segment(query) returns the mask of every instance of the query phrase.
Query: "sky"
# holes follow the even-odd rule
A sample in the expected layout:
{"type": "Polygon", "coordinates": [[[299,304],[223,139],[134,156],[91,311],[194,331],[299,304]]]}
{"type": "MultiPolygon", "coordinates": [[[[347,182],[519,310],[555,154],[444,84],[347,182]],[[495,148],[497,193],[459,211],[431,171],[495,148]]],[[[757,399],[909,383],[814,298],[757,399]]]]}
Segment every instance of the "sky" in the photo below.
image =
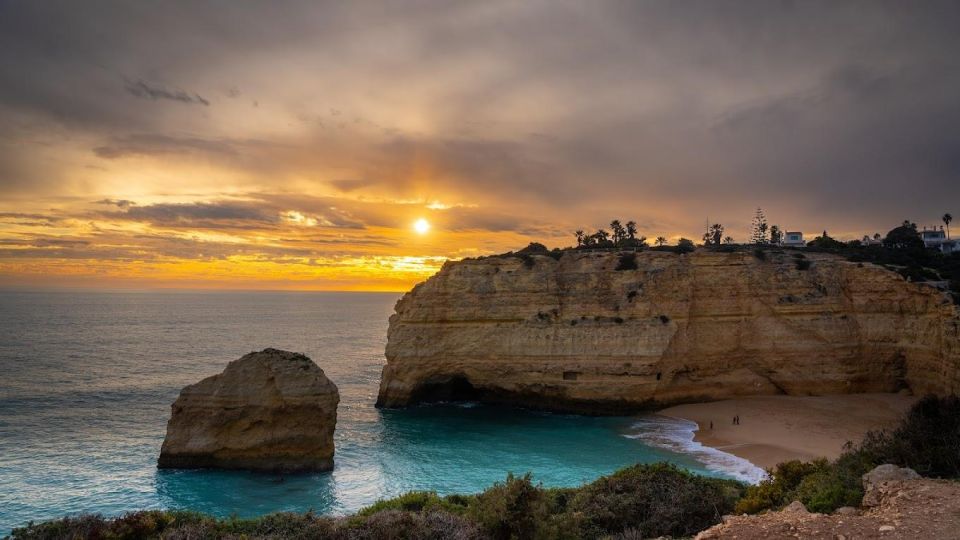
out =
{"type": "Polygon", "coordinates": [[[249,2],[241,0],[144,2],[0,0],[0,286],[364,290],[405,290],[435,272],[444,261],[518,249],[535,240],[553,247],[575,244],[573,230],[607,227],[611,219],[634,220],[645,237],[700,238],[706,223],[722,222],[735,240],[745,240],[756,207],[784,229],[851,239],[888,230],[905,219],[933,226],[945,212],[960,212],[960,2],[812,1],[475,1],[249,2]],[[424,235],[412,227],[421,218],[431,225],[424,235]]]}

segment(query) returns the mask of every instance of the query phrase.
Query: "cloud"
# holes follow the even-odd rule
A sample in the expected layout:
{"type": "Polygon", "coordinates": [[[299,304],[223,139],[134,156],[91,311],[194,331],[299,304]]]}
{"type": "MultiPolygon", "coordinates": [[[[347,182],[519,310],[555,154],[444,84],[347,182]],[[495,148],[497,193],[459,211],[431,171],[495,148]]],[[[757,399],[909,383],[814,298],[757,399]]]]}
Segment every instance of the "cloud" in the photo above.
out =
{"type": "Polygon", "coordinates": [[[130,94],[136,97],[151,100],[170,100],[190,104],[199,104],[205,106],[211,105],[208,100],[197,94],[192,94],[180,89],[170,89],[162,86],[149,84],[141,80],[136,81],[128,81],[125,86],[125,90],[130,94]]]}
{"type": "Polygon", "coordinates": [[[238,153],[235,142],[223,139],[215,140],[192,137],[181,137],[158,134],[134,134],[114,138],[107,144],[93,148],[93,153],[102,159],[115,159],[132,156],[160,156],[170,154],[176,154],[199,153],[226,156],[234,156],[238,153]]]}
{"type": "Polygon", "coordinates": [[[122,209],[126,209],[136,204],[135,202],[129,200],[123,199],[116,199],[107,198],[95,202],[98,204],[116,206],[122,209]]]}
{"type": "Polygon", "coordinates": [[[369,179],[342,179],[338,180],[332,180],[327,182],[341,192],[351,192],[366,187],[371,186],[376,184],[376,181],[369,179]]]}

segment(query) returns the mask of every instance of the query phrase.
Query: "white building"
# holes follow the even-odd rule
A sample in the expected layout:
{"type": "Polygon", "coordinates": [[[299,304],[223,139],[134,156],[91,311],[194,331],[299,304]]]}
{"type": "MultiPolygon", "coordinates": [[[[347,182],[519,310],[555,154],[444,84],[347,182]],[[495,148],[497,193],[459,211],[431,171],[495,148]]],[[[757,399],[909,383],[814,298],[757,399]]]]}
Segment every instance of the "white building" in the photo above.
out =
{"type": "Polygon", "coordinates": [[[803,232],[786,232],[783,236],[781,243],[782,246],[791,247],[803,247],[806,245],[803,236],[803,232]]]}
{"type": "Polygon", "coordinates": [[[931,229],[925,227],[921,232],[921,237],[926,248],[940,248],[947,240],[946,234],[942,227],[938,229],[935,227],[931,229]]]}

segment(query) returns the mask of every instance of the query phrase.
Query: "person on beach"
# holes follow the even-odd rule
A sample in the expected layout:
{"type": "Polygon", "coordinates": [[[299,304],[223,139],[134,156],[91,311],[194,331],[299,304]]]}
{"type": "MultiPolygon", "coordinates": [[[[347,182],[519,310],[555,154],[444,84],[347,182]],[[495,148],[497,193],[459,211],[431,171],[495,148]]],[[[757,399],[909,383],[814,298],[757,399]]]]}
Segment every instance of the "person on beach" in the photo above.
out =
{"type": "Polygon", "coordinates": [[[713,430],[713,422],[711,419],[710,424],[709,430],[713,430]]]}

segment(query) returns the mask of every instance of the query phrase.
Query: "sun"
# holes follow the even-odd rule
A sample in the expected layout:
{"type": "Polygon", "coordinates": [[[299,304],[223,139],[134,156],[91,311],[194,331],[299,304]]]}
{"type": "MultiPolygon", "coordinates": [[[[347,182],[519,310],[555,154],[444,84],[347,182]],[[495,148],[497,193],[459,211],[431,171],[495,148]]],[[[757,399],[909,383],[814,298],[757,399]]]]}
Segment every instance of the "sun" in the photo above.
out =
{"type": "Polygon", "coordinates": [[[414,222],[413,227],[416,232],[421,235],[425,234],[429,231],[430,227],[429,223],[426,219],[420,218],[414,222]]]}

